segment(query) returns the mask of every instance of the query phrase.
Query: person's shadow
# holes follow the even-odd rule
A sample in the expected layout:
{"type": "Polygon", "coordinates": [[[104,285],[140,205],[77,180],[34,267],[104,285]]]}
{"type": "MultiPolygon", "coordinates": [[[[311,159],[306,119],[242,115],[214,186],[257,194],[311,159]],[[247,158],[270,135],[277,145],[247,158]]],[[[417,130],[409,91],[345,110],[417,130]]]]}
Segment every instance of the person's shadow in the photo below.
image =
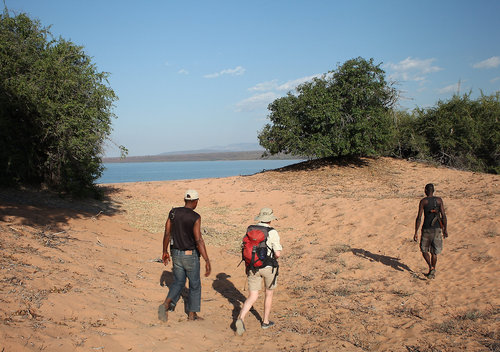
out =
{"type": "MultiPolygon", "coordinates": [[[[160,278],[160,284],[162,287],[166,286],[170,288],[171,285],[174,281],[174,277],[172,272],[164,270],[160,278]]],[[[189,291],[187,287],[184,287],[181,292],[181,297],[183,301],[184,305],[184,311],[187,315],[188,313],[188,305],[189,291]]]]}
{"type": "MultiPolygon", "coordinates": [[[[230,325],[231,329],[236,330],[235,323],[238,317],[239,313],[241,309],[241,305],[245,302],[246,298],[234,285],[230,280],[229,282],[230,275],[223,273],[216,274],[216,278],[213,282],[212,287],[224,297],[233,305],[232,316],[232,321],[230,325]]],[[[262,322],[262,318],[258,312],[252,307],[250,311],[256,318],[260,322],[262,322]]]]}
{"type": "Polygon", "coordinates": [[[403,271],[405,270],[411,273],[414,272],[407,265],[400,262],[398,258],[382,255],[375,254],[363,249],[352,248],[351,250],[354,255],[373,261],[379,262],[383,264],[391,267],[399,271],[403,271]]]}

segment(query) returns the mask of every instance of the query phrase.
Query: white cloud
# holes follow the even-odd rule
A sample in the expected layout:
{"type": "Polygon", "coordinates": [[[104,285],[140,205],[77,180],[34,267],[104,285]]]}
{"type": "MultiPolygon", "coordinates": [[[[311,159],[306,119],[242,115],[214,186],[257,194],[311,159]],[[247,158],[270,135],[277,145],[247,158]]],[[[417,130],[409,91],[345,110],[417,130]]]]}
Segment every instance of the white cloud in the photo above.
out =
{"type": "Polygon", "coordinates": [[[453,93],[457,93],[459,89],[459,83],[455,83],[457,84],[452,84],[442,88],[438,89],[438,93],[441,94],[453,93]]]}
{"type": "Polygon", "coordinates": [[[290,91],[295,89],[299,85],[312,80],[314,78],[318,78],[322,76],[321,74],[315,74],[317,75],[313,75],[305,77],[300,78],[286,82],[278,86],[277,89],[281,91],[290,91]]]}
{"type": "Polygon", "coordinates": [[[235,67],[237,68],[231,69],[225,69],[219,72],[214,73],[205,75],[204,77],[207,78],[215,78],[219,77],[223,75],[227,75],[236,76],[243,75],[246,70],[243,67],[239,66],[235,67]]]}
{"type": "Polygon", "coordinates": [[[415,81],[425,81],[426,77],[428,74],[437,72],[443,69],[433,64],[435,60],[434,58],[426,59],[421,59],[408,57],[398,63],[387,63],[385,66],[390,72],[388,76],[389,78],[394,80],[415,81]]]}
{"type": "Polygon", "coordinates": [[[499,56],[496,56],[492,57],[477,63],[473,65],[473,68],[480,69],[484,69],[495,68],[499,66],[500,66],[500,58],[499,56]]]}
{"type": "Polygon", "coordinates": [[[267,91],[276,90],[278,87],[277,80],[273,80],[271,81],[270,81],[259,83],[253,87],[252,87],[247,90],[252,91],[267,91]]]}
{"type": "Polygon", "coordinates": [[[189,74],[189,71],[184,69],[180,69],[178,72],[178,74],[182,74],[187,75],[189,74]]]}
{"type": "Polygon", "coordinates": [[[279,95],[273,92],[268,92],[256,95],[255,95],[241,101],[236,104],[236,111],[238,112],[247,111],[253,111],[261,109],[265,109],[271,102],[279,97],[279,95]]]}
{"type": "Polygon", "coordinates": [[[248,111],[253,111],[261,109],[266,109],[269,104],[274,100],[284,95],[284,93],[295,90],[297,86],[313,79],[314,78],[318,78],[322,76],[321,74],[317,74],[308,76],[292,80],[279,84],[277,80],[273,80],[259,83],[247,90],[254,92],[264,92],[253,96],[239,102],[235,105],[237,112],[248,111]]]}
{"type": "Polygon", "coordinates": [[[259,83],[253,87],[249,88],[250,91],[279,91],[283,92],[283,91],[287,92],[296,89],[299,85],[312,80],[312,79],[321,77],[321,74],[317,74],[308,76],[288,81],[284,83],[280,84],[275,80],[259,83]]]}
{"type": "Polygon", "coordinates": [[[500,80],[500,77],[496,77],[492,79],[491,78],[490,82],[493,83],[500,80]]]}

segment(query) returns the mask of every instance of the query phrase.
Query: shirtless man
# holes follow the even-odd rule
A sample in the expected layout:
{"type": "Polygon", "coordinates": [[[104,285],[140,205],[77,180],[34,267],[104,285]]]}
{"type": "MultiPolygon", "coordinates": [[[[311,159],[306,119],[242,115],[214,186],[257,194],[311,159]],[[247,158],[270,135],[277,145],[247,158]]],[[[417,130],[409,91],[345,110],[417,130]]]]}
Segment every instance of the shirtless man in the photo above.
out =
{"type": "Polygon", "coordinates": [[[437,256],[442,251],[443,245],[443,237],[448,238],[447,227],[447,220],[445,212],[443,200],[439,197],[434,196],[434,184],[426,184],[425,189],[426,197],[420,200],[415,226],[414,241],[418,241],[418,231],[420,227],[422,212],[424,215],[424,222],[422,226],[421,235],[420,248],[423,256],[429,268],[429,272],[424,275],[432,280],[435,276],[436,272],[437,256]]]}

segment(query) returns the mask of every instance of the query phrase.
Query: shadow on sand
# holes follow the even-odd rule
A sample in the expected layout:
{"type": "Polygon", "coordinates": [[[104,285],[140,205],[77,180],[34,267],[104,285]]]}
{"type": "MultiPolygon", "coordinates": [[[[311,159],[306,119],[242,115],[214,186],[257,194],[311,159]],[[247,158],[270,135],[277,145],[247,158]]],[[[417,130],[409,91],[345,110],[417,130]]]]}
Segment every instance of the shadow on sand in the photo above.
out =
{"type": "Polygon", "coordinates": [[[290,165],[280,168],[273,170],[279,172],[302,171],[309,171],[319,169],[326,166],[351,167],[364,167],[369,165],[367,158],[351,157],[328,157],[324,158],[309,160],[295,164],[290,165]]]}
{"type": "Polygon", "coordinates": [[[73,199],[69,197],[63,197],[54,192],[31,189],[0,188],[0,221],[8,222],[9,217],[14,217],[20,220],[22,225],[46,228],[53,232],[61,231],[61,225],[66,224],[70,219],[85,218],[97,218],[100,214],[113,215],[122,212],[120,203],[112,199],[112,195],[120,192],[120,190],[112,186],[99,186],[104,196],[100,200],[92,199],[73,199]]]}
{"type": "MultiPolygon", "coordinates": [[[[231,276],[224,273],[218,273],[216,278],[213,282],[212,287],[224,297],[233,305],[232,316],[232,321],[230,325],[231,329],[236,330],[235,323],[238,317],[242,305],[246,299],[246,298],[234,285],[228,278],[231,276]]],[[[262,318],[258,312],[252,307],[250,311],[256,318],[260,322],[262,322],[262,318]]]]}
{"type": "Polygon", "coordinates": [[[411,273],[415,273],[407,265],[400,262],[398,258],[383,255],[375,254],[363,249],[352,248],[351,250],[353,254],[359,257],[367,259],[371,261],[375,261],[391,267],[396,270],[401,271],[407,271],[411,273]]]}

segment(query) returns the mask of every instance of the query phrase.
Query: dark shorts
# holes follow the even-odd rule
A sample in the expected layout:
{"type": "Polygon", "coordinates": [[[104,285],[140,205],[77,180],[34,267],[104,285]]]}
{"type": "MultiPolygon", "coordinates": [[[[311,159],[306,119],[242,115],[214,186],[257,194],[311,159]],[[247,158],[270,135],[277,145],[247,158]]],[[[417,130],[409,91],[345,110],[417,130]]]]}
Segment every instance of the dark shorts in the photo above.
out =
{"type": "Polygon", "coordinates": [[[425,253],[430,252],[436,255],[441,253],[443,248],[443,239],[442,234],[440,228],[431,228],[429,229],[422,229],[422,233],[420,245],[421,252],[425,253]]]}

